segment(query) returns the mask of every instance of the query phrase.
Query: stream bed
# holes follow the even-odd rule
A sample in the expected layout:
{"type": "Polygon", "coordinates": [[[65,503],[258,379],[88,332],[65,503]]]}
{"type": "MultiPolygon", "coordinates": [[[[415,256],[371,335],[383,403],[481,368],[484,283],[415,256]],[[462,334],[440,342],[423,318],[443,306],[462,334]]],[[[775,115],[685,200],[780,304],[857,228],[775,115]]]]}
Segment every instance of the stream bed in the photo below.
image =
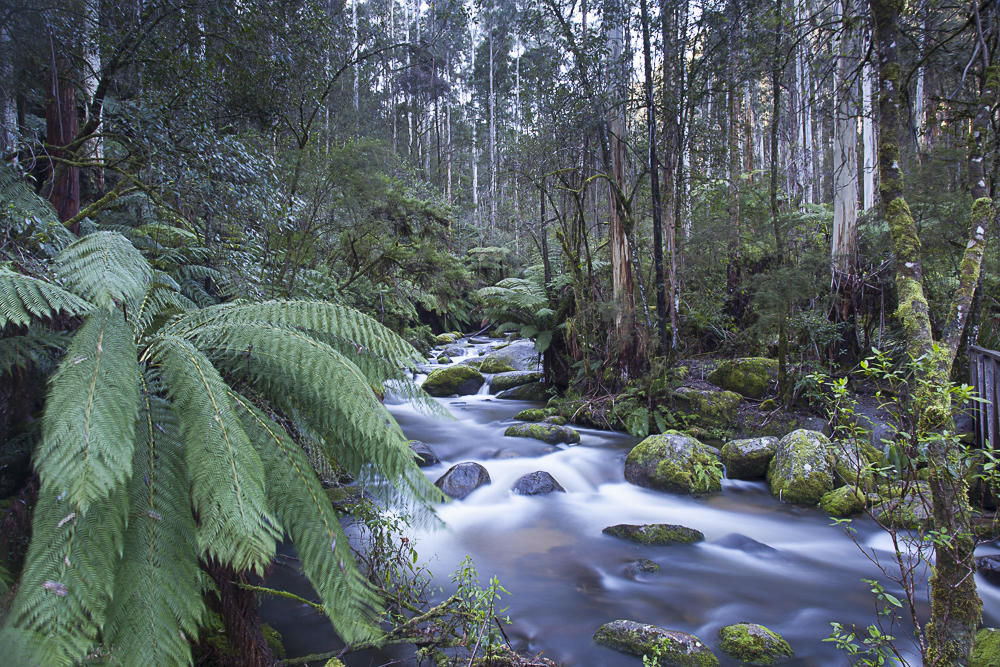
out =
{"type": "MultiPolygon", "coordinates": [[[[449,576],[467,555],[472,556],[484,585],[494,574],[511,594],[501,601],[513,623],[504,628],[514,647],[572,667],[641,666],[642,660],[595,644],[591,638],[601,624],[623,618],[694,634],[712,647],[723,666],[739,664],[718,651],[717,631],[724,625],[746,621],[762,624],[782,635],[796,652],[788,667],[834,667],[848,662],[830,641],[831,622],[865,627],[875,621],[875,601],[863,579],[877,579],[894,590],[864,553],[818,508],[782,504],[772,498],[765,483],[724,480],[722,492],[694,498],[657,492],[628,484],[623,477],[624,458],[639,439],[627,435],[578,428],[582,443],[547,453],[545,443],[502,435],[518,411],[538,404],[501,400],[483,391],[476,395],[436,399],[454,415],[455,422],[431,418],[399,399],[388,397],[385,403],[409,438],[426,442],[443,462],[422,470],[434,482],[455,463],[477,461],[489,471],[492,483],[437,509],[445,529],[411,532],[419,554],[444,590],[435,600],[448,596],[449,576]],[[604,527],[622,523],[672,523],[703,531],[707,541],[693,545],[643,546],[601,534],[604,527]],[[517,496],[510,491],[518,477],[534,471],[548,471],[567,491],[540,496],[517,496]],[[630,575],[627,564],[639,558],[651,559],[661,567],[656,573],[630,575]]],[[[290,657],[334,649],[338,644],[327,621],[285,599],[264,601],[262,616],[282,633],[290,657]]],[[[891,542],[867,519],[854,520],[857,541],[886,558],[891,542]]],[[[984,605],[984,625],[994,627],[1000,619],[1000,590],[977,578],[984,605]]],[[[269,584],[310,597],[308,584],[290,568],[277,568],[269,584]]],[[[377,665],[412,654],[412,649],[348,655],[347,666],[377,665]]],[[[982,545],[977,554],[1000,553],[994,544],[982,545]]],[[[477,356],[482,346],[465,348],[477,356]]]]}

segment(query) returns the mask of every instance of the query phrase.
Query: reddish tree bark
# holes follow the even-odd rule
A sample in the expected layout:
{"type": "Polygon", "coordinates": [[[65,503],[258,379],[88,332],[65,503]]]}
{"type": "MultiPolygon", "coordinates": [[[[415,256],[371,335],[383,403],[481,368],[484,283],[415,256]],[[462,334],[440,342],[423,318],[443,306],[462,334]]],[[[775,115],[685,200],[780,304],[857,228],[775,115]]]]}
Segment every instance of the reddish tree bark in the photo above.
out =
{"type": "MultiPolygon", "coordinates": [[[[76,138],[79,131],[76,97],[76,89],[73,84],[71,63],[67,58],[52,62],[47,83],[47,97],[46,118],[47,140],[53,160],[50,161],[49,173],[52,180],[49,200],[56,210],[60,220],[64,222],[71,219],[80,212],[80,185],[79,168],[59,162],[60,159],[72,160],[75,155],[56,148],[67,146],[76,138]]],[[[79,229],[73,229],[74,234],[79,229]]]]}

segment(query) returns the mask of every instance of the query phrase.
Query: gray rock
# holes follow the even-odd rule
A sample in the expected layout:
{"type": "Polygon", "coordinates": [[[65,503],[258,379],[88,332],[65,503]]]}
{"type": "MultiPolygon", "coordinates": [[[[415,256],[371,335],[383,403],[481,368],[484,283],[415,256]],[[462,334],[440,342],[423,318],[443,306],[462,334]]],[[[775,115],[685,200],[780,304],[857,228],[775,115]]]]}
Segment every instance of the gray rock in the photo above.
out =
{"type": "Polygon", "coordinates": [[[508,427],[505,431],[504,436],[531,438],[553,445],[561,443],[576,444],[580,443],[580,436],[578,432],[569,427],[552,424],[536,423],[519,423],[508,427]]]}
{"type": "Polygon", "coordinates": [[[762,478],[766,476],[768,466],[777,449],[778,437],[764,437],[731,441],[725,444],[721,451],[721,459],[726,468],[727,478],[743,480],[762,478]]]}
{"type": "Polygon", "coordinates": [[[625,572],[628,577],[635,580],[640,574],[650,574],[659,571],[660,567],[658,564],[648,559],[641,558],[630,562],[626,565],[625,572]]]}
{"type": "Polygon", "coordinates": [[[813,505],[817,504],[823,496],[834,488],[834,468],[831,451],[831,442],[821,433],[799,429],[785,436],[780,440],[774,457],[769,466],[767,477],[772,495],[783,502],[813,505]]]}
{"type": "Polygon", "coordinates": [[[524,495],[542,495],[554,492],[565,492],[565,490],[548,472],[542,471],[536,471],[525,475],[518,479],[512,490],[515,494],[524,495]]]}
{"type": "Polygon", "coordinates": [[[479,371],[466,365],[459,364],[445,368],[440,368],[429,374],[422,387],[430,396],[444,397],[456,394],[461,395],[475,394],[484,383],[484,378],[479,371]]]}
{"type": "Polygon", "coordinates": [[[624,474],[627,481],[638,486],[674,493],[702,493],[721,490],[721,473],[717,451],[688,436],[668,433],[648,437],[631,450],[626,459],[624,474]]]}
{"type": "Polygon", "coordinates": [[[489,354],[487,358],[494,358],[511,366],[514,370],[523,371],[534,371],[541,370],[539,353],[535,350],[533,341],[528,340],[517,340],[489,354]]]}
{"type": "Polygon", "coordinates": [[[463,499],[481,486],[491,484],[491,480],[488,472],[482,465],[472,462],[466,462],[455,465],[434,483],[447,495],[456,499],[463,499]]]}
{"type": "Polygon", "coordinates": [[[607,527],[601,531],[605,534],[645,545],[659,546],[674,544],[689,544],[704,541],[704,535],[700,531],[682,526],[670,524],[649,524],[641,525],[619,524],[614,526],[607,527]]]}
{"type": "Polygon", "coordinates": [[[460,357],[464,355],[464,348],[457,346],[449,346],[444,349],[444,354],[453,357],[460,357]]]}
{"type": "Polygon", "coordinates": [[[988,555],[976,557],[977,573],[994,586],[1000,586],[1000,555],[988,555]]]}
{"type": "Polygon", "coordinates": [[[730,533],[715,541],[714,544],[725,548],[737,550],[757,556],[779,554],[778,550],[738,533],[730,533]]]}
{"type": "Polygon", "coordinates": [[[498,399],[520,400],[538,402],[546,401],[548,398],[548,391],[543,382],[535,382],[516,387],[497,394],[498,399]]]}
{"type": "Polygon", "coordinates": [[[659,664],[663,667],[717,667],[718,661],[710,649],[694,635],[627,620],[617,620],[601,626],[593,637],[595,642],[621,652],[640,656],[651,655],[659,648],[659,664]]]}
{"type": "Polygon", "coordinates": [[[415,455],[416,464],[420,467],[426,467],[435,465],[441,462],[439,458],[433,450],[426,444],[417,440],[410,440],[408,444],[415,455]]]}
{"type": "Polygon", "coordinates": [[[531,383],[536,383],[542,380],[542,373],[531,371],[514,371],[495,374],[490,381],[490,393],[498,393],[510,389],[531,383]]]}

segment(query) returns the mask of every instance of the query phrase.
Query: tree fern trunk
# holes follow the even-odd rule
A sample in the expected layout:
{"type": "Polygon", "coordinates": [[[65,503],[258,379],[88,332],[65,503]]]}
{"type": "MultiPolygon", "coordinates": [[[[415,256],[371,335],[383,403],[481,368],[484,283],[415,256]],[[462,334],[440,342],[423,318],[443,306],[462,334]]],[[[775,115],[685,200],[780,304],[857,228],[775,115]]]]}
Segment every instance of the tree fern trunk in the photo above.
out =
{"type": "Polygon", "coordinates": [[[220,660],[221,667],[274,667],[278,662],[271,651],[263,634],[262,623],[253,592],[240,588],[239,584],[247,583],[247,574],[237,573],[229,566],[224,566],[213,560],[205,565],[205,570],[212,578],[218,589],[216,610],[222,615],[226,637],[233,654],[220,660]]]}

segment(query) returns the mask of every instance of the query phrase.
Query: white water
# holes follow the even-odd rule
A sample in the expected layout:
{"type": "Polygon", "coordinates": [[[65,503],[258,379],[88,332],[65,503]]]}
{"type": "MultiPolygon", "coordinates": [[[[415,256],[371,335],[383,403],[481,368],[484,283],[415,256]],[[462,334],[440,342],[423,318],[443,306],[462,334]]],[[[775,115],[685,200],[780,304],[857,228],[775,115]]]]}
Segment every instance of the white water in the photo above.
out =
{"type": "MultiPolygon", "coordinates": [[[[410,534],[442,587],[466,554],[474,558],[484,584],[494,574],[512,595],[503,600],[514,623],[504,629],[516,647],[573,666],[640,666],[642,660],[596,645],[590,639],[600,624],[617,619],[629,619],[695,634],[715,650],[720,626],[743,621],[760,623],[783,635],[797,654],[790,667],[847,665],[847,659],[828,641],[831,622],[866,626],[875,621],[873,598],[862,579],[879,579],[891,592],[892,586],[853,542],[818,509],[780,504],[771,497],[764,482],[724,481],[722,493],[697,498],[654,492],[628,484],[623,477],[623,460],[637,438],[581,428],[582,444],[554,451],[535,440],[502,436],[517,411],[535,405],[478,395],[438,400],[456,417],[456,421],[437,421],[390,397],[386,404],[409,438],[427,442],[444,463],[423,470],[433,482],[455,463],[474,460],[487,468],[493,481],[462,500],[445,504],[437,511],[448,529],[410,534]],[[603,527],[620,523],[676,523],[703,531],[706,543],[646,548],[601,534],[603,527]],[[519,476],[538,470],[548,471],[568,492],[535,497],[516,496],[509,491],[519,476]],[[645,557],[660,564],[660,572],[628,578],[627,563],[645,557]],[[769,547],[734,548],[715,543],[734,532],[769,547]],[[499,451],[522,453],[522,458],[492,458],[499,451]]],[[[330,649],[328,625],[294,612],[295,619],[265,613],[284,635],[292,655],[330,649]]],[[[865,519],[855,520],[858,542],[886,557],[892,544],[865,519]]],[[[979,579],[985,625],[994,626],[1000,617],[1000,590],[979,579]]],[[[376,665],[413,653],[398,650],[393,654],[351,656],[348,665],[376,665]]],[[[722,666],[739,664],[716,650],[722,666]]],[[[903,628],[894,632],[906,646],[903,628]]],[[[981,553],[1000,551],[987,545],[981,553]]]]}

